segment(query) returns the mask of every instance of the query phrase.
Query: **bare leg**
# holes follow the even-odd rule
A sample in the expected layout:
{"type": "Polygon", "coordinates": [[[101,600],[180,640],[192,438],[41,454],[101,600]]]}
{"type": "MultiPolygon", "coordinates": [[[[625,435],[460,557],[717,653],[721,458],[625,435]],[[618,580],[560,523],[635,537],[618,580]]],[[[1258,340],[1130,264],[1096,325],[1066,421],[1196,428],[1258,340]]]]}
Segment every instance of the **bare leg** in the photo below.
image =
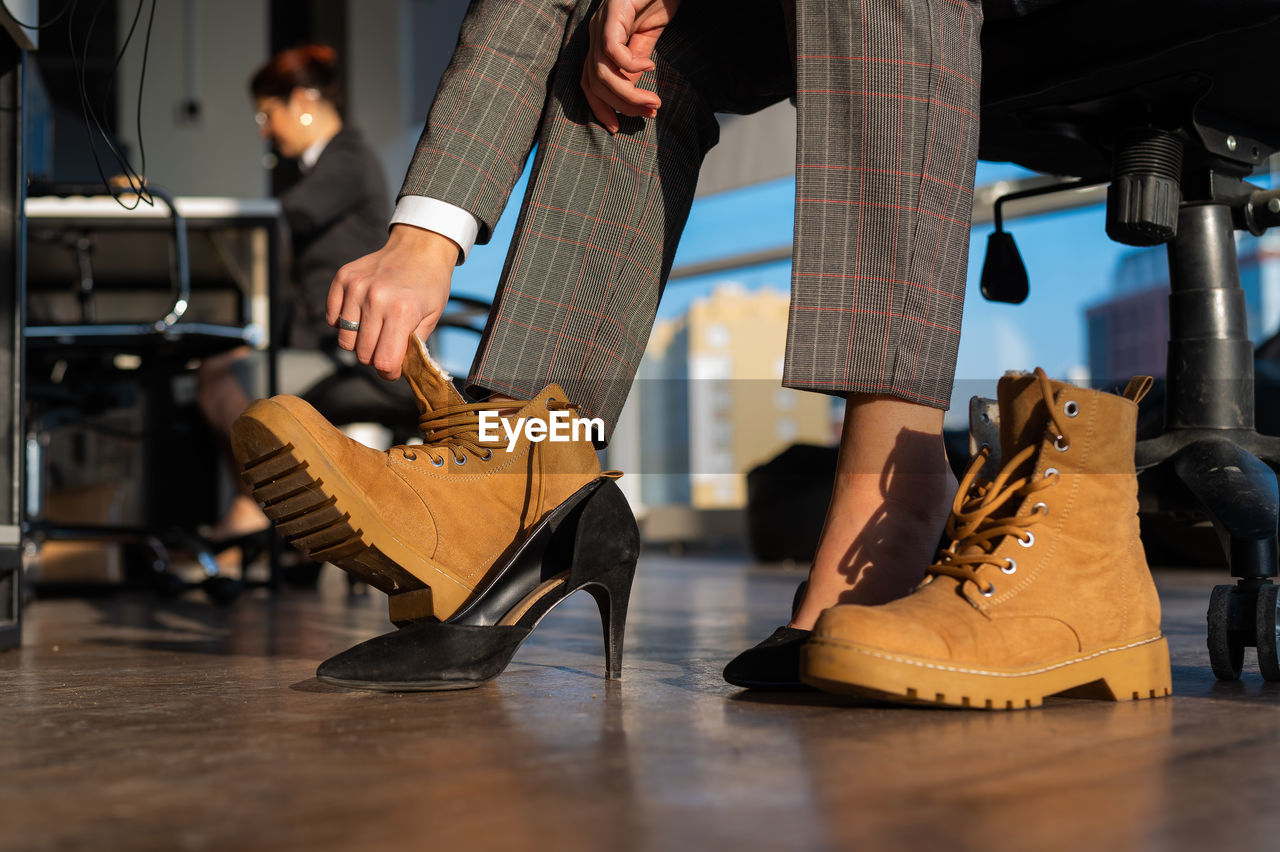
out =
{"type": "Polygon", "coordinates": [[[904,596],[924,577],[924,569],[933,559],[957,484],[946,460],[942,437],[943,412],[939,409],[886,396],[850,395],[843,425],[835,487],[804,599],[789,626],[811,630],[820,612],[839,603],[879,604],[904,596]]]}
{"type": "Polygon", "coordinates": [[[237,379],[234,368],[240,361],[249,356],[251,351],[247,346],[239,348],[205,359],[197,370],[198,390],[198,402],[203,415],[218,436],[223,437],[229,435],[232,422],[250,405],[251,401],[237,379]]]}
{"type": "MultiPolygon", "coordinates": [[[[237,417],[249,407],[251,401],[237,378],[234,367],[252,351],[246,347],[242,347],[204,360],[197,371],[199,388],[198,403],[205,418],[223,446],[228,450],[223,454],[232,468],[235,482],[241,484],[229,451],[229,439],[231,427],[237,417]]],[[[269,522],[255,501],[245,493],[237,493],[227,512],[210,533],[210,537],[216,540],[258,531],[269,527],[269,522]]]]}

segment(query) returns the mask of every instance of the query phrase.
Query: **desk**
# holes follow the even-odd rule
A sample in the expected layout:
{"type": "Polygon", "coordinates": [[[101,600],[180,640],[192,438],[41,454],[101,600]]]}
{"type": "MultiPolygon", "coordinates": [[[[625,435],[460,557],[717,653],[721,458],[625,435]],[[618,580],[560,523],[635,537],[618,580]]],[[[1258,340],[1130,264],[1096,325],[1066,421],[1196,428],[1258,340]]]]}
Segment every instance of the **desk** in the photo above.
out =
{"type": "Polygon", "coordinates": [[[110,541],[144,540],[194,530],[193,521],[175,518],[187,489],[214,494],[214,485],[189,474],[176,484],[171,460],[186,457],[173,382],[189,374],[190,362],[248,344],[268,352],[268,392],[274,392],[276,369],[271,323],[281,255],[282,222],[278,201],[217,198],[171,198],[156,188],[156,203],[130,209],[109,196],[45,196],[26,199],[26,298],[25,303],[27,472],[24,481],[27,529],[40,537],[110,541]],[[139,510],[132,526],[116,527],[54,523],[43,517],[44,443],[59,424],[80,427],[90,415],[110,410],[139,412],[137,463],[124,478],[141,484],[139,510]],[[129,394],[102,394],[102,390],[127,384],[129,394]]]}
{"type": "Polygon", "coordinates": [[[94,337],[122,351],[172,342],[175,354],[204,355],[223,338],[225,347],[246,343],[262,348],[269,348],[271,307],[280,257],[280,207],[275,199],[177,198],[174,204],[185,222],[190,293],[181,307],[181,319],[162,329],[163,320],[175,310],[173,258],[166,245],[173,227],[166,203],[128,209],[110,197],[29,198],[24,206],[28,222],[28,345],[82,344],[94,337]],[[77,299],[76,286],[89,270],[93,315],[85,316],[85,299],[77,299]]]}

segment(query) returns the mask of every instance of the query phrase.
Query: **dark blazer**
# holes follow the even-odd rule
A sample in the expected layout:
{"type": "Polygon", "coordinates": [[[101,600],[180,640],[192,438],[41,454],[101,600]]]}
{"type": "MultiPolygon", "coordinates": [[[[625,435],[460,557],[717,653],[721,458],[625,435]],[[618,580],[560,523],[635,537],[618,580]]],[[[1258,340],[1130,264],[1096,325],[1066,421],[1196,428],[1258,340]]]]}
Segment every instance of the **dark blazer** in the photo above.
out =
{"type": "Polygon", "coordinates": [[[384,173],[376,155],[358,131],[347,126],[329,141],[315,164],[299,181],[279,198],[292,240],[294,265],[292,286],[281,299],[287,325],[282,328],[285,345],[300,348],[318,348],[336,338],[336,331],[325,323],[325,302],[332,279],[341,266],[384,246],[391,210],[384,173]]]}

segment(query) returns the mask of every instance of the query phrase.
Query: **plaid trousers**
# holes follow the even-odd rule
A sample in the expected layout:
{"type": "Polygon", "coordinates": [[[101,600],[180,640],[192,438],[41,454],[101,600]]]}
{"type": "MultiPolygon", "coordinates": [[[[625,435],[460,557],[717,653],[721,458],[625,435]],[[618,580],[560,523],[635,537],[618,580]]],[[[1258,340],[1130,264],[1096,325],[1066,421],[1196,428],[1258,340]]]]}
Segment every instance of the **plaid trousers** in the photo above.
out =
{"type": "Polygon", "coordinates": [[[579,85],[594,0],[473,0],[400,194],[425,195],[465,208],[481,220],[480,242],[487,241],[535,142],[537,153],[494,305],[470,374],[471,386],[521,398],[557,381],[588,416],[602,417],[611,431],[632,384],[695,192],[701,160],[718,139],[717,112],[748,114],[792,96],[798,107],[794,260],[783,384],[792,387],[837,394],[877,392],[945,409],[950,396],[961,321],[978,132],[981,4],[967,0],[686,0],[656,45],[653,70],[639,84],[658,93],[664,104],[654,120],[624,118],[615,136],[594,122],[579,85]]]}

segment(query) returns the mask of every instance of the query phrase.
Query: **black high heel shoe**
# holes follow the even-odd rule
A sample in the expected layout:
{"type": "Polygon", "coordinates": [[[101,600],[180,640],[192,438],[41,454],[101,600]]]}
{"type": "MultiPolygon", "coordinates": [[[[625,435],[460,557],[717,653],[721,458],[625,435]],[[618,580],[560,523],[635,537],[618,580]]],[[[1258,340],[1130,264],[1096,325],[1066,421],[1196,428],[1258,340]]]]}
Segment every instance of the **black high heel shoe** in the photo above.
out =
{"type": "Polygon", "coordinates": [[[502,672],[525,639],[547,613],[577,590],[586,590],[595,598],[602,618],[607,679],[620,678],[626,613],[639,549],[638,527],[624,495],[610,479],[597,479],[547,515],[510,560],[473,597],[458,613],[445,622],[415,622],[360,644],[320,664],[317,679],[334,685],[384,691],[423,691],[464,689],[481,685],[502,672]]]}
{"type": "MultiPolygon", "coordinates": [[[[755,646],[742,652],[725,666],[723,678],[732,685],[750,689],[777,691],[813,689],[799,680],[800,649],[812,631],[782,626],[767,638],[755,646]]],[[[799,585],[793,597],[792,608],[793,618],[803,600],[808,584],[807,579],[799,585]]]]}

